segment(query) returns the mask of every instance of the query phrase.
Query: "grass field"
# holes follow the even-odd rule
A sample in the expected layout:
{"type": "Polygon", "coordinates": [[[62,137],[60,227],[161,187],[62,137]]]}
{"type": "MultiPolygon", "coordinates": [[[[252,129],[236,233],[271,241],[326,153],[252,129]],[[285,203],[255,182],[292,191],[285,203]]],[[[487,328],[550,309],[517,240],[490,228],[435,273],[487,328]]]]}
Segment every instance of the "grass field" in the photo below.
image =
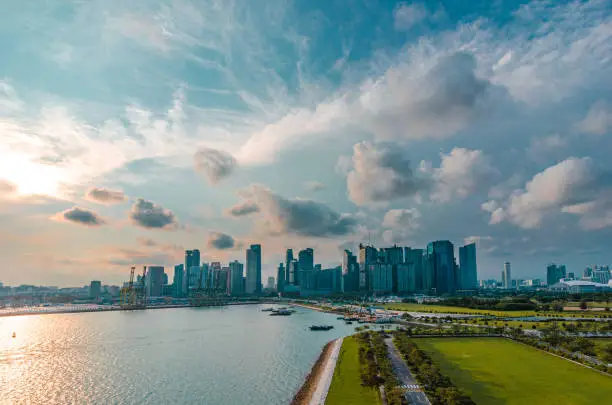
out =
{"type": "Polygon", "coordinates": [[[606,313],[597,313],[585,311],[559,312],[541,312],[537,313],[534,311],[511,311],[485,310],[439,305],[430,305],[411,303],[389,303],[382,306],[390,310],[397,310],[415,312],[444,313],[466,314],[479,315],[485,315],[501,317],[515,317],[538,316],[551,316],[574,317],[597,317],[611,315],[606,313]]]}
{"type": "Polygon", "coordinates": [[[358,353],[359,343],[352,337],[346,337],[343,342],[331,385],[325,404],[328,405],[344,405],[348,404],[355,405],[374,405],[381,404],[377,391],[372,388],[361,386],[359,357],[358,353]]]}
{"type": "Polygon", "coordinates": [[[612,397],[612,378],[576,364],[530,347],[504,339],[484,338],[479,339],[455,338],[414,339],[418,346],[429,354],[440,368],[442,373],[447,376],[460,388],[466,391],[477,404],[498,405],[504,404],[575,405],[587,405],[608,403],[612,397]]]}
{"type": "Polygon", "coordinates": [[[485,310],[439,305],[430,305],[411,303],[391,303],[389,304],[384,304],[385,309],[418,312],[441,313],[458,313],[463,314],[486,315],[509,317],[534,316],[537,314],[533,311],[505,311],[485,310]]]}

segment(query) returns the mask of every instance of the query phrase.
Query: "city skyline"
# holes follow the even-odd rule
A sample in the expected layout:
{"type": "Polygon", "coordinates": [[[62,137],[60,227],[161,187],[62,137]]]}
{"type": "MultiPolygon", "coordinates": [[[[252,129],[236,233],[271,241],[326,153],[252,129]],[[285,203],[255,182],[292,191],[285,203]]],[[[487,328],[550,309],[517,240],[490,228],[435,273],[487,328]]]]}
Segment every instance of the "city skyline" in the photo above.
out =
{"type": "Polygon", "coordinates": [[[345,248],[357,255],[359,243],[426,249],[429,241],[448,240],[458,247],[476,241],[479,279],[499,278],[505,261],[512,263],[512,278],[545,278],[548,263],[564,263],[569,271],[580,275],[587,266],[612,263],[607,241],[612,240],[612,170],[607,151],[612,150],[612,59],[608,59],[612,10],[608,2],[598,0],[557,3],[502,1],[483,6],[469,2],[356,1],[350,9],[340,2],[233,2],[217,8],[207,2],[136,0],[128,3],[49,1],[34,9],[23,1],[0,16],[6,35],[0,88],[0,280],[6,284],[84,285],[95,279],[119,284],[132,264],[165,266],[168,273],[184,259],[184,250],[198,248],[204,262],[244,261],[247,246],[261,244],[261,281],[276,275],[287,249],[313,248],[323,268],[340,265],[345,248]]]}

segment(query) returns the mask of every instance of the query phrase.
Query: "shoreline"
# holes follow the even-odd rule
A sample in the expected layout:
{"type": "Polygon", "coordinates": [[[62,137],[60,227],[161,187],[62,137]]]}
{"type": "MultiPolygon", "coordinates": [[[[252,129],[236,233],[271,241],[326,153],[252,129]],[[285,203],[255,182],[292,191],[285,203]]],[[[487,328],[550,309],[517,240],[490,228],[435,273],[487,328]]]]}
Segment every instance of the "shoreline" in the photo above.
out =
{"type": "Polygon", "coordinates": [[[319,356],[308,375],[306,377],[304,382],[289,405],[309,405],[312,397],[316,390],[322,373],[328,360],[331,355],[333,345],[336,340],[332,340],[324,346],[319,356]]]}
{"type": "Polygon", "coordinates": [[[0,318],[6,317],[23,316],[46,315],[62,314],[81,313],[92,313],[122,311],[136,311],[160,309],[189,308],[214,308],[235,305],[247,305],[266,304],[266,302],[238,302],[236,303],[228,303],[224,305],[207,306],[181,305],[183,304],[167,305],[153,306],[142,308],[128,308],[113,307],[103,308],[105,307],[97,308],[71,309],[52,311],[28,312],[2,313],[0,311],[0,318]]]}

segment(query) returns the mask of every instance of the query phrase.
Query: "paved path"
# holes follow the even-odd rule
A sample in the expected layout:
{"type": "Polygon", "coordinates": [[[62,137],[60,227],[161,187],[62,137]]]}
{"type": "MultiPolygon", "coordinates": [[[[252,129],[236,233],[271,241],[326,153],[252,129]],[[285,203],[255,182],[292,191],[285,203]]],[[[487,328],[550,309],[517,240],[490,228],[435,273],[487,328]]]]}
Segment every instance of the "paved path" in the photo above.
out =
{"type": "Polygon", "coordinates": [[[310,405],[324,405],[327,397],[334,373],[335,368],[339,355],[343,340],[343,337],[335,340],[329,356],[322,370],[315,390],[310,401],[310,405]]]}
{"type": "Polygon", "coordinates": [[[395,373],[406,392],[405,393],[405,397],[409,404],[422,405],[431,405],[427,397],[418,384],[407,365],[396,348],[391,338],[386,338],[385,343],[388,349],[389,356],[395,373]]]}

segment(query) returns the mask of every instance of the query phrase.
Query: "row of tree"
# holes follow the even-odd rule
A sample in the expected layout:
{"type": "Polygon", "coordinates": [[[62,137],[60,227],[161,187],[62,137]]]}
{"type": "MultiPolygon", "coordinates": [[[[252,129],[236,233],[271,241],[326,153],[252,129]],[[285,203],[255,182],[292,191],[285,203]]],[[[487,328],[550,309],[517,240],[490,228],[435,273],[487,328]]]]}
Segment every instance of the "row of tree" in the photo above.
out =
{"type": "Polygon", "coordinates": [[[398,349],[402,354],[418,382],[420,383],[428,397],[432,405],[475,405],[474,401],[466,394],[454,385],[450,379],[442,374],[439,369],[431,360],[428,355],[417,347],[407,334],[397,331],[394,335],[394,341],[398,349]]]}

